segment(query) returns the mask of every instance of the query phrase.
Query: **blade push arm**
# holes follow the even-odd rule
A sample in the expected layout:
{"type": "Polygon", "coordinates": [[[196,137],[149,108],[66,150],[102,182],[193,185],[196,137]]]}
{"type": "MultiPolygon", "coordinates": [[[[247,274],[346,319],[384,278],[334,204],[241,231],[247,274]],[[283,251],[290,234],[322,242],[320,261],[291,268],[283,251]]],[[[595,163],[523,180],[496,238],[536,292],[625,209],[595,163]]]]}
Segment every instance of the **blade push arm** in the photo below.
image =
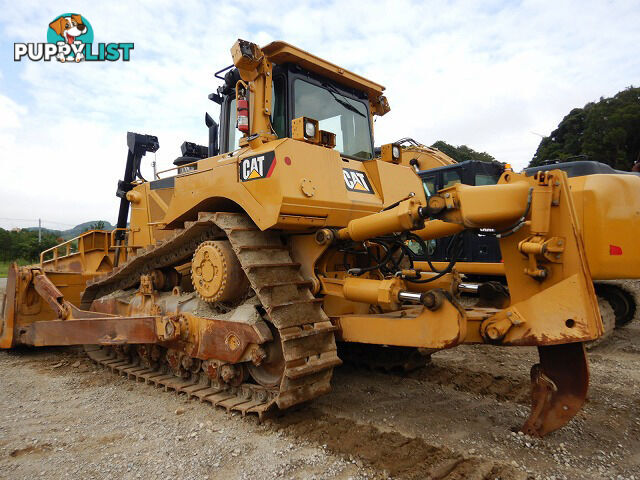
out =
{"type": "Polygon", "coordinates": [[[602,327],[582,241],[566,175],[563,171],[540,172],[533,177],[506,172],[497,185],[481,186],[455,185],[427,199],[427,205],[421,205],[414,197],[402,202],[394,208],[354,220],[334,234],[338,240],[362,241],[378,236],[412,230],[426,240],[448,235],[457,229],[482,228],[488,233],[499,237],[512,301],[512,306],[486,320],[475,330],[479,336],[474,341],[523,345],[556,344],[590,340],[602,335],[602,327]],[[425,226],[424,219],[431,219],[425,226]]]}
{"type": "MultiPolygon", "coordinates": [[[[467,228],[478,228],[499,238],[511,300],[510,306],[484,317],[468,312],[464,321],[457,320],[464,335],[463,342],[538,346],[541,361],[531,369],[533,411],[522,429],[529,434],[542,436],[566,424],[579,410],[585,401],[589,376],[586,356],[582,342],[600,337],[603,329],[566,173],[560,171],[540,172],[532,177],[505,172],[498,185],[484,186],[455,185],[428,199],[428,204],[424,206],[411,199],[390,210],[355,220],[336,232],[337,239],[359,241],[376,236],[411,230],[424,239],[440,238],[467,228]]],[[[360,330],[371,331],[375,326],[369,317],[351,330],[354,339],[362,336],[360,330]]],[[[439,325],[456,324],[441,316],[436,320],[439,325]]]]}

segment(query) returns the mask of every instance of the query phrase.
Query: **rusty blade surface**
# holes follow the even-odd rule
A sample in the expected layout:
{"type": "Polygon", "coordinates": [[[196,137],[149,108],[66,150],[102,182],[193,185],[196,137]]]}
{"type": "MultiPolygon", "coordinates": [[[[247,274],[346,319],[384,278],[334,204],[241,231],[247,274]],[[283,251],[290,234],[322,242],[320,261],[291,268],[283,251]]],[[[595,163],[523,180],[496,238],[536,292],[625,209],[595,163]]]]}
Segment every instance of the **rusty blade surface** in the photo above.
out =
{"type": "Polygon", "coordinates": [[[66,320],[38,321],[19,329],[17,342],[22,344],[36,346],[56,346],[90,344],[106,345],[155,343],[159,340],[156,331],[156,319],[152,316],[144,317],[115,317],[66,320]]]}
{"type": "Polygon", "coordinates": [[[5,294],[2,316],[0,319],[0,348],[9,348],[13,346],[13,328],[15,320],[16,299],[18,276],[18,268],[16,263],[13,263],[9,266],[5,294]]]}
{"type": "Polygon", "coordinates": [[[51,307],[55,311],[59,318],[63,318],[66,313],[68,316],[68,306],[67,308],[67,312],[65,312],[65,301],[63,296],[59,289],[50,281],[46,275],[42,274],[40,275],[36,275],[33,281],[35,289],[38,293],[51,307]]]}
{"type": "Polygon", "coordinates": [[[560,428],[569,422],[583,406],[586,399],[589,381],[589,371],[584,344],[580,342],[567,344],[538,347],[540,363],[533,366],[531,370],[531,379],[532,411],[522,428],[523,432],[532,436],[541,437],[560,428]]]}

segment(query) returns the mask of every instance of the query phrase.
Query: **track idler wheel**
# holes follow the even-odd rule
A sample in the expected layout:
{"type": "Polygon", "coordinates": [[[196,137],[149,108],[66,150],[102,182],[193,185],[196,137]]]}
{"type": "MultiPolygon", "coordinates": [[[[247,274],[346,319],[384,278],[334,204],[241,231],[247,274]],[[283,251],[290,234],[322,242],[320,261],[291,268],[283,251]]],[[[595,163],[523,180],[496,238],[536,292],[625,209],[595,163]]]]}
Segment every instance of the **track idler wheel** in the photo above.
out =
{"type": "Polygon", "coordinates": [[[220,372],[221,379],[226,383],[234,387],[238,387],[247,380],[248,376],[247,370],[243,364],[226,364],[221,367],[220,372]]]}
{"type": "Polygon", "coordinates": [[[285,362],[282,347],[280,334],[277,329],[270,325],[273,338],[274,339],[263,346],[266,355],[257,363],[248,363],[248,369],[250,374],[257,383],[267,388],[278,387],[282,381],[285,367],[285,362]]]}
{"type": "Polygon", "coordinates": [[[522,430],[525,434],[536,437],[541,437],[562,427],[570,421],[584,405],[587,394],[589,379],[589,372],[584,343],[572,343],[538,347],[540,363],[533,366],[531,370],[531,386],[532,408],[530,416],[523,425],[522,430]]]}
{"type": "Polygon", "coordinates": [[[168,268],[164,269],[156,269],[151,272],[151,277],[154,288],[160,291],[171,291],[172,289],[180,284],[180,276],[178,272],[173,268],[168,268]]]}
{"type": "Polygon", "coordinates": [[[248,292],[249,282],[228,240],[203,241],[195,251],[192,261],[192,280],[194,288],[201,299],[207,302],[223,302],[239,300],[248,292]]]}

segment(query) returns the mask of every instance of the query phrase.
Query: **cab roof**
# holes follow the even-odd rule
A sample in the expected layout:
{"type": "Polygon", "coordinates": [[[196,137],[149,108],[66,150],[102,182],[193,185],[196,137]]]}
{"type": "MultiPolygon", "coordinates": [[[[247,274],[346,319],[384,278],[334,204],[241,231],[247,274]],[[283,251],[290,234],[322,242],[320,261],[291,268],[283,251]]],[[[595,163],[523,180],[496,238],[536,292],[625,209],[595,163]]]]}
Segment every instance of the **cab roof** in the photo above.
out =
{"type": "Polygon", "coordinates": [[[263,47],[262,50],[269,60],[276,64],[290,63],[297,64],[306,69],[335,81],[348,87],[364,91],[368,95],[370,99],[376,99],[380,97],[385,89],[385,87],[318,57],[294,46],[282,41],[274,41],[263,47]]]}

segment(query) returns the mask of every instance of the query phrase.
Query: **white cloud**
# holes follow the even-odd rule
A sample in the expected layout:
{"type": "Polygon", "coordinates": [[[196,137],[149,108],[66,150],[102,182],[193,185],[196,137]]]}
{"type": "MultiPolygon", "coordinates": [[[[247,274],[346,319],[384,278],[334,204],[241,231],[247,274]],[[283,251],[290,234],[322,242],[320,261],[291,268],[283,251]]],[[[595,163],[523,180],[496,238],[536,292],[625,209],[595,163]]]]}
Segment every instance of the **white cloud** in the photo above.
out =
{"type": "MultiPolygon", "coordinates": [[[[254,2],[249,9],[238,4],[187,0],[179,2],[114,2],[64,6],[87,16],[95,31],[95,42],[135,42],[131,62],[65,64],[15,62],[5,57],[0,67],[0,141],[3,182],[0,192],[0,217],[48,218],[71,223],[97,218],[114,219],[116,215],[115,185],[124,168],[127,130],[158,135],[161,147],[157,155],[160,167],[169,167],[183,139],[206,144],[203,116],[205,109],[217,115],[217,107],[205,98],[218,84],[212,73],[231,63],[229,49],[238,36],[263,44],[275,39],[284,40],[387,86],[392,111],[376,122],[377,145],[408,135],[428,144],[440,139],[486,151],[521,168],[531,159],[542,134],[548,134],[570,109],[615,93],[640,79],[640,62],[636,47],[640,42],[640,8],[635,1],[603,2],[447,2],[373,1],[365,7],[356,2],[254,2]]],[[[0,1],[4,15],[0,22],[2,42],[44,41],[48,22],[61,12],[52,2],[35,3],[0,1]],[[29,19],[18,23],[7,20],[15,18],[29,19]]]]}
{"type": "Polygon", "coordinates": [[[27,113],[27,108],[20,105],[4,95],[0,95],[0,112],[3,112],[0,116],[0,131],[8,131],[14,129],[19,128],[21,124],[20,117],[27,113]]]}

